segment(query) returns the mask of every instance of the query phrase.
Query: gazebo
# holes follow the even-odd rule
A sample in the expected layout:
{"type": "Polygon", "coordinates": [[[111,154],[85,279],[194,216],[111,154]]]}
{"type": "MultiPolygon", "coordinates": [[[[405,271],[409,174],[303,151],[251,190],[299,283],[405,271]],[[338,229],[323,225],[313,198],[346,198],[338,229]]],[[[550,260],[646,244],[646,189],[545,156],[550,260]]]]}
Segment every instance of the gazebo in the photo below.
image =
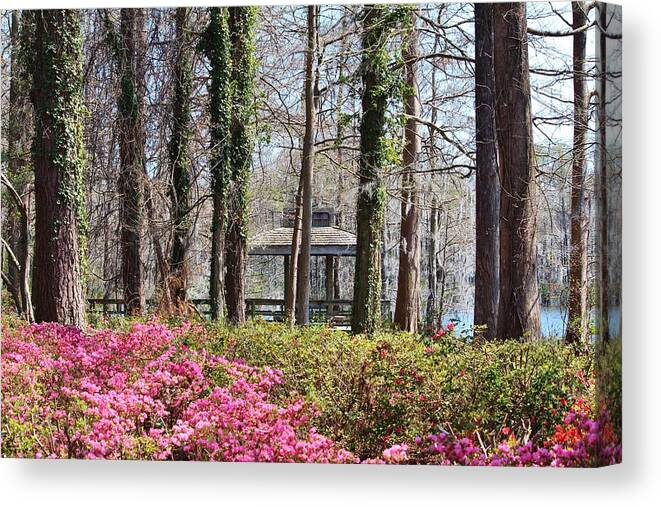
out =
{"type": "MultiPolygon", "coordinates": [[[[311,311],[316,310],[326,311],[328,319],[335,316],[346,316],[350,312],[351,300],[334,300],[335,273],[333,268],[335,257],[356,257],[356,235],[336,226],[334,209],[328,208],[319,208],[312,211],[311,256],[325,257],[325,300],[310,300],[311,311]],[[337,314],[333,315],[336,308],[338,309],[337,314]]],[[[286,293],[288,288],[290,255],[293,231],[293,212],[284,212],[282,226],[260,233],[249,240],[249,256],[283,256],[284,268],[284,280],[283,285],[286,293]]],[[[284,300],[274,299],[252,298],[246,300],[248,313],[255,315],[269,315],[273,318],[284,316],[284,300]],[[258,307],[279,307],[279,310],[259,310],[258,307]]]]}

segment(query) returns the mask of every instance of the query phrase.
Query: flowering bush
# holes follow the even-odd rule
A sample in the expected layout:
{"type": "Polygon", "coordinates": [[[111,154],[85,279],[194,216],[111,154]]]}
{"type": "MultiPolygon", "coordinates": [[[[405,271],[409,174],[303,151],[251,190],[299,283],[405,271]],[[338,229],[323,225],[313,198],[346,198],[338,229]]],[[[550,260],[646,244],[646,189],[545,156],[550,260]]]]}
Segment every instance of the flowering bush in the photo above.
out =
{"type": "Polygon", "coordinates": [[[501,432],[507,439],[502,441],[495,449],[490,450],[485,447],[478,434],[470,437],[457,437],[445,432],[429,435],[423,438],[417,437],[413,448],[397,445],[383,452],[384,462],[409,463],[431,463],[445,465],[486,466],[520,466],[585,467],[610,465],[621,462],[621,447],[612,431],[600,431],[603,425],[608,425],[607,418],[601,417],[598,422],[589,417],[589,405],[585,399],[579,399],[566,414],[562,424],[556,426],[555,432],[551,438],[541,443],[536,443],[532,440],[519,441],[507,426],[501,432]]]}
{"type": "Polygon", "coordinates": [[[420,344],[405,335],[383,335],[372,341],[326,330],[305,330],[296,336],[273,333],[278,327],[246,327],[226,342],[219,343],[217,334],[187,323],[171,328],[154,323],[133,323],[127,331],[95,330],[82,331],[50,323],[3,329],[2,380],[2,455],[10,457],[132,459],[407,464],[423,463],[506,466],[589,466],[620,462],[619,434],[603,411],[595,421],[589,404],[575,392],[592,390],[579,361],[554,345],[492,344],[474,347],[446,335],[420,344]],[[260,330],[276,345],[268,349],[258,336],[250,342],[242,332],[260,330]],[[259,358],[284,367],[285,372],[260,363],[259,358]],[[241,350],[247,352],[252,365],[235,355],[241,350]],[[544,415],[543,425],[531,418],[538,414],[544,415]],[[516,425],[516,415],[526,423],[516,425]]]}
{"type": "Polygon", "coordinates": [[[2,362],[2,455],[21,457],[136,459],[191,459],[248,461],[355,462],[354,457],[317,432],[309,423],[314,410],[299,400],[279,406],[271,401],[272,393],[282,381],[280,372],[269,368],[256,368],[207,353],[204,349],[192,350],[180,343],[188,333],[203,334],[201,329],[193,330],[188,326],[172,329],[156,324],[134,324],[129,332],[119,333],[106,330],[88,333],[54,324],[42,324],[4,331],[2,362]]]}
{"type": "Polygon", "coordinates": [[[458,338],[451,324],[425,338],[404,333],[385,332],[369,338],[322,327],[290,328],[284,325],[252,321],[240,328],[210,326],[207,341],[199,345],[229,358],[242,359],[254,366],[270,365],[284,371],[283,384],[277,396],[295,393],[319,407],[320,415],[313,421],[321,432],[364,459],[380,456],[384,450],[397,443],[410,442],[417,436],[444,429],[464,434],[478,429],[486,445],[495,446],[499,443],[501,427],[508,426],[518,435],[542,439],[549,436],[560,422],[567,407],[562,404],[581,395],[592,399],[592,391],[589,356],[576,354],[572,348],[550,341],[527,343],[514,341],[469,343],[458,338]]]}

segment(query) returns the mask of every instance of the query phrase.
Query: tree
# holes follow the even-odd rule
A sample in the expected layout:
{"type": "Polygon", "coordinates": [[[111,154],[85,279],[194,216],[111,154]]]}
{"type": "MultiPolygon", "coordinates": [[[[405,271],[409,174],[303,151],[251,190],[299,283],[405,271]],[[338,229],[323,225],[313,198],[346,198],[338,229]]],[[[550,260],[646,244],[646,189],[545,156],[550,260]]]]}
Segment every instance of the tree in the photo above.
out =
{"type": "Polygon", "coordinates": [[[105,16],[107,34],[119,72],[120,84],[117,106],[119,116],[120,156],[120,171],[118,185],[120,200],[120,221],[121,271],[123,284],[124,302],[127,315],[134,316],[143,314],[145,303],[143,267],[141,257],[144,222],[145,184],[145,129],[144,125],[146,84],[145,79],[146,32],[145,27],[145,13],[143,9],[121,9],[119,36],[115,33],[107,10],[105,16]]]}
{"type": "Polygon", "coordinates": [[[418,132],[418,118],[420,114],[420,107],[415,67],[417,55],[417,30],[415,26],[416,15],[414,10],[410,10],[411,25],[403,45],[403,55],[406,83],[404,96],[406,121],[404,130],[405,142],[402,159],[403,160],[401,212],[398,278],[394,323],[400,329],[413,333],[417,333],[420,310],[420,252],[421,248],[419,230],[418,185],[416,173],[418,169],[418,158],[420,150],[420,138],[418,132]]]}
{"type": "Polygon", "coordinates": [[[476,133],[475,226],[475,277],[474,322],[475,326],[486,326],[483,335],[488,339],[493,339],[496,333],[499,292],[499,225],[500,187],[497,158],[494,93],[495,89],[493,61],[494,42],[493,25],[493,5],[489,3],[476,3],[474,7],[475,11],[475,111],[476,133]]]}
{"type": "Polygon", "coordinates": [[[82,281],[81,259],[85,240],[85,215],[83,189],[84,152],[83,148],[82,45],[79,12],[74,10],[38,10],[25,12],[26,21],[30,26],[25,39],[25,49],[29,54],[32,86],[31,98],[34,109],[35,128],[32,148],[35,177],[35,249],[32,288],[35,320],[39,322],[50,321],[81,327],[85,321],[85,308],[82,281]]]}
{"type": "Polygon", "coordinates": [[[226,275],[225,286],[225,294],[228,320],[234,324],[243,324],[245,320],[245,276],[247,261],[248,194],[254,141],[254,117],[255,113],[254,92],[256,67],[254,54],[255,48],[255,24],[257,11],[255,7],[229,7],[229,31],[232,57],[231,76],[231,110],[230,143],[228,158],[228,218],[225,242],[226,275]]]}
{"type": "Polygon", "coordinates": [[[31,181],[32,171],[29,162],[29,153],[31,130],[28,126],[32,120],[28,106],[29,98],[29,78],[27,74],[25,52],[21,50],[20,38],[23,31],[20,12],[13,9],[10,28],[11,62],[9,81],[8,125],[6,129],[7,145],[7,173],[2,175],[2,182],[8,191],[11,198],[6,205],[6,220],[3,235],[3,245],[8,257],[7,273],[3,275],[3,280],[11,294],[18,313],[31,322],[34,318],[29,287],[30,255],[29,248],[30,226],[30,208],[27,196],[31,181]]]}
{"type": "Polygon", "coordinates": [[[312,226],[312,195],[315,149],[316,116],[315,71],[314,67],[317,51],[316,47],[317,37],[317,6],[307,6],[307,43],[305,61],[305,133],[303,143],[302,172],[301,176],[302,186],[302,203],[301,240],[300,253],[298,257],[298,268],[296,298],[296,323],[305,325],[309,323],[310,277],[311,244],[312,226]]]}
{"type": "MultiPolygon", "coordinates": [[[[570,245],[568,282],[569,288],[568,323],[565,339],[567,343],[583,342],[587,337],[587,315],[588,293],[587,270],[587,244],[588,240],[587,197],[585,186],[586,143],[588,124],[588,100],[585,65],[586,53],[587,31],[583,30],[573,34],[573,77],[574,99],[571,193],[570,245]]],[[[587,5],[581,1],[572,3],[572,28],[576,30],[588,24],[587,5]]]]}
{"type": "Polygon", "coordinates": [[[359,183],[356,220],[357,230],[354,288],[351,323],[353,332],[371,334],[379,328],[381,319],[381,258],[386,194],[383,182],[383,171],[388,158],[386,138],[386,109],[393,89],[389,54],[386,46],[392,21],[392,14],[387,6],[365,5],[362,17],[362,57],[361,72],[363,88],[360,133],[359,183]]]}
{"type": "Polygon", "coordinates": [[[215,320],[222,319],[224,315],[224,262],[227,204],[227,191],[229,176],[229,168],[231,109],[231,93],[230,80],[232,72],[231,45],[229,30],[227,8],[209,8],[209,22],[201,42],[201,47],[210,63],[209,102],[210,130],[210,166],[213,203],[210,275],[210,294],[211,318],[215,320]]]}
{"type": "Polygon", "coordinates": [[[288,267],[286,275],[285,294],[285,320],[292,328],[295,323],[295,311],[297,290],[298,260],[300,252],[301,241],[303,194],[303,173],[299,178],[299,183],[295,198],[295,206],[293,222],[292,240],[288,267]]]}
{"type": "Polygon", "coordinates": [[[501,182],[499,235],[500,243],[499,277],[500,289],[497,334],[500,339],[529,337],[536,340],[540,335],[540,308],[536,266],[536,218],[535,163],[532,130],[526,21],[526,4],[516,3],[494,3],[494,69],[496,96],[496,121],[501,182]]]}
{"type": "Polygon", "coordinates": [[[175,42],[177,49],[174,54],[174,74],[175,78],[172,108],[172,131],[169,148],[172,181],[169,189],[174,229],[169,262],[170,279],[169,284],[172,302],[177,306],[183,304],[186,298],[188,274],[187,259],[188,245],[190,234],[190,190],[192,185],[190,146],[192,74],[192,58],[190,52],[190,32],[187,20],[190,8],[177,8],[175,12],[175,42]]]}

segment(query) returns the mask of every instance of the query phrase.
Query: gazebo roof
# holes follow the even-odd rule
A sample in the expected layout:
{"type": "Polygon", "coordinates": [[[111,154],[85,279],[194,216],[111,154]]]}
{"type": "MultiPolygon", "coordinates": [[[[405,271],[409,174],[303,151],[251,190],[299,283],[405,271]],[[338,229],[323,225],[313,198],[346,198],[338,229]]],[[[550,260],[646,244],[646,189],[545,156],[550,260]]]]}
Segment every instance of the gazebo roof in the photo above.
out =
{"type": "MultiPolygon", "coordinates": [[[[356,237],[353,233],[343,230],[338,227],[324,226],[320,226],[311,228],[311,255],[316,256],[328,255],[349,256],[356,256],[356,237]]],[[[249,255],[290,255],[293,229],[289,227],[280,227],[257,234],[249,240],[249,255]]]]}

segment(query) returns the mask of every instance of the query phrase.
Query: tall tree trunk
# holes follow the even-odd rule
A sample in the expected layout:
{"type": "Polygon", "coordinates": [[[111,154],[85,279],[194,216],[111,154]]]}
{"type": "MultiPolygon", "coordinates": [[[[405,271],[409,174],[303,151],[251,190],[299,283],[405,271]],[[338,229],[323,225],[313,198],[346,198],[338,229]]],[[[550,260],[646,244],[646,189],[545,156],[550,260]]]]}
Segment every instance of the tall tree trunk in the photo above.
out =
{"type": "MultiPolygon", "coordinates": [[[[588,99],[585,69],[587,31],[582,31],[573,34],[573,54],[574,124],[572,161],[569,270],[569,296],[567,332],[565,338],[566,343],[582,342],[587,339],[587,303],[588,293],[587,270],[587,243],[588,239],[587,196],[585,189],[586,144],[588,121],[588,99]]],[[[578,29],[588,23],[587,8],[585,2],[572,2],[573,28],[578,29]]]]}
{"type": "Polygon", "coordinates": [[[427,256],[428,258],[428,293],[426,315],[427,326],[429,331],[435,330],[438,304],[438,271],[439,267],[438,258],[438,204],[436,197],[433,197],[429,213],[429,221],[430,227],[429,231],[427,256]]]}
{"type": "Polygon", "coordinates": [[[225,312],[224,286],[226,217],[227,211],[227,192],[229,177],[230,130],[232,109],[231,104],[231,79],[232,67],[231,42],[229,33],[228,12],[226,8],[209,8],[209,23],[201,42],[201,46],[210,63],[209,104],[211,151],[210,161],[213,201],[210,276],[210,293],[211,319],[216,320],[223,319],[225,312]]]}
{"type": "Polygon", "coordinates": [[[177,8],[175,14],[175,31],[177,50],[174,54],[174,67],[175,85],[173,101],[173,116],[172,135],[169,148],[172,180],[170,189],[170,196],[172,212],[173,234],[169,266],[170,275],[169,286],[172,301],[175,306],[181,306],[186,300],[188,277],[187,255],[190,232],[190,193],[192,176],[191,171],[190,141],[191,119],[192,65],[190,38],[188,23],[189,8],[177,8]]]}
{"type": "Polygon", "coordinates": [[[416,118],[420,116],[420,110],[415,69],[415,60],[417,56],[417,31],[415,25],[415,11],[411,11],[412,26],[404,44],[403,55],[406,78],[405,112],[406,116],[405,133],[405,143],[403,153],[403,161],[401,213],[398,280],[394,322],[399,329],[413,333],[417,333],[420,308],[420,240],[417,178],[416,174],[420,149],[420,138],[418,134],[418,123],[416,118]]]}
{"type": "Polygon", "coordinates": [[[497,128],[501,186],[500,205],[500,264],[499,277],[500,289],[497,334],[500,339],[538,339],[540,334],[540,308],[536,264],[536,213],[535,162],[532,130],[527,37],[526,3],[499,3],[493,5],[494,15],[494,72],[496,88],[496,122],[497,128]]]}
{"type": "Polygon", "coordinates": [[[612,292],[617,288],[611,286],[611,253],[615,250],[613,245],[609,245],[610,227],[612,219],[609,215],[616,207],[610,201],[610,191],[615,185],[609,172],[609,152],[607,142],[608,137],[607,132],[609,128],[607,111],[608,97],[608,45],[606,32],[609,20],[607,16],[608,4],[600,2],[598,9],[600,32],[599,30],[598,87],[599,102],[598,119],[599,148],[598,165],[597,194],[598,198],[597,217],[598,228],[597,232],[598,272],[598,278],[599,298],[597,323],[602,346],[611,341],[611,330],[610,313],[612,292]]]}
{"type": "Polygon", "coordinates": [[[18,313],[30,322],[34,319],[29,288],[29,274],[30,254],[29,250],[30,210],[23,197],[29,187],[32,172],[28,166],[31,129],[28,125],[32,119],[27,106],[29,99],[28,78],[25,66],[25,56],[20,48],[21,20],[20,11],[12,10],[10,31],[11,61],[8,109],[9,115],[7,130],[7,155],[8,163],[6,183],[14,199],[8,201],[4,235],[18,263],[9,262],[7,269],[11,292],[18,313]]]}
{"type": "Polygon", "coordinates": [[[301,240],[301,230],[303,198],[303,174],[301,174],[295,199],[295,209],[293,221],[293,225],[291,249],[289,260],[288,279],[286,284],[285,305],[285,320],[292,327],[295,323],[295,308],[297,288],[298,262],[301,240]]]}
{"type": "Polygon", "coordinates": [[[475,107],[476,129],[476,192],[475,229],[476,233],[475,254],[475,279],[474,322],[475,326],[486,326],[485,330],[479,333],[488,339],[493,339],[496,335],[497,317],[499,294],[499,241],[500,187],[497,158],[494,93],[495,89],[493,59],[494,44],[493,25],[493,5],[489,3],[475,3],[475,90],[476,100],[475,107]]]}
{"type": "MultiPolygon", "coordinates": [[[[337,65],[338,72],[335,110],[336,122],[337,162],[337,187],[336,200],[335,221],[332,225],[343,228],[343,199],[345,199],[346,162],[345,151],[343,147],[343,132],[346,127],[342,118],[342,108],[345,97],[345,86],[344,82],[349,40],[349,38],[344,37],[340,44],[340,54],[337,65]]],[[[341,299],[340,271],[341,265],[341,256],[335,256],[333,263],[333,276],[334,284],[333,299],[341,299]]],[[[344,13],[341,25],[341,30],[345,31],[348,29],[351,17],[344,13]]]]}
{"type": "Polygon", "coordinates": [[[227,229],[225,241],[226,268],[225,293],[228,319],[234,324],[243,324],[245,320],[245,276],[247,261],[248,194],[254,139],[254,98],[255,64],[254,56],[256,7],[229,7],[229,28],[232,56],[232,116],[230,133],[231,139],[231,148],[229,156],[228,217],[227,229]]]}
{"type": "Polygon", "coordinates": [[[352,314],[351,322],[352,332],[372,334],[381,326],[381,291],[382,283],[381,262],[386,194],[383,182],[383,167],[387,161],[385,146],[385,116],[390,92],[387,88],[390,58],[386,48],[386,43],[389,37],[388,6],[365,5],[363,16],[362,57],[362,80],[363,84],[359,174],[359,184],[357,206],[357,237],[352,314]]]}
{"type": "Polygon", "coordinates": [[[302,172],[301,176],[303,185],[301,245],[298,261],[297,289],[296,294],[296,322],[300,325],[309,324],[310,276],[311,242],[312,228],[312,197],[314,162],[315,151],[314,147],[316,127],[316,116],[314,67],[316,52],[317,6],[308,6],[307,23],[307,43],[305,63],[305,132],[303,144],[302,172]]]}
{"type": "Polygon", "coordinates": [[[84,164],[83,141],[83,107],[82,40],[79,12],[74,10],[39,10],[24,12],[32,24],[32,40],[26,40],[26,50],[31,52],[32,89],[31,94],[35,117],[35,134],[33,142],[33,157],[35,176],[35,248],[33,284],[33,297],[35,318],[38,322],[51,321],[82,327],[85,322],[85,308],[82,281],[81,259],[85,228],[84,200],[82,187],[84,164]]]}
{"type": "Polygon", "coordinates": [[[121,88],[118,105],[120,120],[120,166],[119,189],[121,204],[120,212],[122,256],[122,277],[124,289],[124,299],[127,315],[134,316],[143,314],[145,302],[143,272],[141,257],[144,221],[144,184],[143,177],[145,161],[145,135],[144,128],[146,83],[145,75],[146,42],[145,13],[143,9],[120,9],[120,41],[118,52],[121,80],[121,88]]]}

